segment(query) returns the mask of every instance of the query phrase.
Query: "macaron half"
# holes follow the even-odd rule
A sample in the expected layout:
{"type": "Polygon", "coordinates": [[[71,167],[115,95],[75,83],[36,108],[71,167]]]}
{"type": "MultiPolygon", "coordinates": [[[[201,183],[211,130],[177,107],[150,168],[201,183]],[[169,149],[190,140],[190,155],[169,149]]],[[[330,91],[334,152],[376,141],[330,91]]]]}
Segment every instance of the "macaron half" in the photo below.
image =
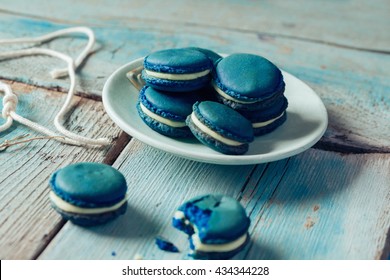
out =
{"type": "Polygon", "coordinates": [[[52,174],[49,183],[51,188],[50,197],[52,207],[65,219],[82,226],[91,226],[105,223],[125,213],[127,208],[127,200],[126,196],[127,186],[124,176],[116,169],[108,165],[98,163],[82,162],[80,163],[72,164],[58,170],[52,174]]]}
{"type": "Polygon", "coordinates": [[[243,111],[237,110],[237,111],[251,122],[254,132],[254,136],[259,136],[264,135],[271,132],[280,126],[286,121],[287,117],[287,113],[286,109],[288,105],[287,99],[283,95],[278,101],[270,107],[265,109],[262,109],[254,111],[242,110],[243,111]]]}
{"type": "Polygon", "coordinates": [[[148,86],[146,86],[141,89],[137,106],[138,113],[142,120],[152,129],[157,132],[166,136],[178,138],[191,137],[193,136],[185,121],[188,115],[190,115],[192,111],[192,107],[194,103],[205,98],[203,92],[196,91],[178,95],[176,93],[160,91],[148,86]]]}
{"type": "Polygon", "coordinates": [[[238,53],[226,57],[218,61],[214,71],[212,83],[218,94],[218,99],[225,104],[235,109],[246,110],[254,110],[264,108],[264,103],[272,103],[273,99],[283,94],[285,89],[285,85],[281,71],[271,62],[263,57],[252,54],[238,53]]]}
{"type": "Polygon", "coordinates": [[[251,122],[234,110],[223,104],[211,101],[205,101],[201,102],[198,102],[193,105],[193,113],[187,117],[186,123],[196,138],[202,143],[215,150],[224,154],[238,155],[243,154],[248,151],[249,145],[247,145],[255,139],[251,122]]]}
{"type": "Polygon", "coordinates": [[[209,194],[194,198],[182,204],[175,213],[172,222],[174,227],[188,234],[190,238],[190,248],[192,251],[190,255],[198,259],[228,259],[232,257],[242,249],[246,245],[249,240],[248,229],[250,224],[250,220],[247,216],[245,210],[238,201],[230,197],[218,194],[209,194]]]}
{"type": "Polygon", "coordinates": [[[210,82],[211,78],[212,63],[208,56],[201,52],[195,49],[185,48],[179,49],[167,49],[154,52],[145,57],[144,62],[144,69],[142,72],[142,77],[145,81],[146,84],[156,89],[174,92],[183,92],[196,90],[201,88],[210,82]]]}

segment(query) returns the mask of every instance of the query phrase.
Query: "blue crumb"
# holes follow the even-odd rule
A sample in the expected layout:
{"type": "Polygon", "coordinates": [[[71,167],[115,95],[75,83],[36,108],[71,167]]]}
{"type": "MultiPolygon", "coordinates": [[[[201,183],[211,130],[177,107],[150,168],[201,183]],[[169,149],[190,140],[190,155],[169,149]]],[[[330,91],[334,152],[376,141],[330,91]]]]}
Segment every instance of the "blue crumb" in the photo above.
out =
{"type": "Polygon", "coordinates": [[[177,253],[178,252],[179,252],[178,248],[171,242],[164,238],[160,236],[158,236],[155,238],[155,242],[159,249],[164,251],[177,253]]]}
{"type": "Polygon", "coordinates": [[[111,254],[112,256],[116,256],[116,252],[114,251],[112,251],[111,254]]]}

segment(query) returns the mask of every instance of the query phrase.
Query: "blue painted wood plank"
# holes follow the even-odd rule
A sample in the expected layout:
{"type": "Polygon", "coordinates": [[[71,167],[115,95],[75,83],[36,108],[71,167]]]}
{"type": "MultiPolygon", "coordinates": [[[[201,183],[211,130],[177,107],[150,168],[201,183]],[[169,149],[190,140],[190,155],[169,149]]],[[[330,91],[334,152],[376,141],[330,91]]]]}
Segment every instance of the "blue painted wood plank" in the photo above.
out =
{"type": "MultiPolygon", "coordinates": [[[[216,50],[224,53],[245,52],[260,54],[274,61],[277,65],[295,75],[310,85],[322,97],[329,114],[329,127],[319,147],[333,150],[365,152],[390,152],[390,131],[385,129],[390,119],[390,97],[388,93],[390,86],[389,78],[390,56],[386,55],[345,49],[326,45],[283,38],[278,38],[228,30],[206,29],[195,26],[179,26],[168,23],[163,23],[157,27],[150,24],[135,22],[130,29],[120,27],[94,27],[99,43],[99,48],[88,60],[80,73],[80,82],[77,88],[79,92],[89,95],[100,95],[104,83],[110,74],[120,66],[134,59],[145,55],[152,51],[165,48],[195,45],[216,50]]],[[[1,77],[22,82],[65,91],[69,85],[67,80],[52,80],[48,75],[48,71],[59,66],[57,61],[49,58],[36,57],[0,62],[1,77]]],[[[27,19],[6,15],[0,19],[1,25],[6,26],[10,36],[18,36],[30,34],[40,34],[58,29],[64,26],[39,20],[27,19]]],[[[85,44],[84,39],[62,39],[51,43],[50,47],[61,50],[76,56],[85,44]]]]}
{"type": "Polygon", "coordinates": [[[256,225],[252,232],[253,242],[246,253],[246,258],[253,259],[378,259],[382,256],[386,241],[386,235],[390,228],[390,155],[346,155],[310,150],[304,154],[289,159],[288,166],[284,175],[277,188],[265,205],[261,203],[257,205],[252,213],[252,219],[256,225]]]}
{"type": "Polygon", "coordinates": [[[207,193],[224,193],[240,199],[252,221],[250,230],[252,242],[237,258],[260,259],[274,258],[279,259],[375,259],[384,247],[384,238],[389,228],[389,173],[390,157],[377,155],[342,155],[335,153],[311,150],[289,159],[257,166],[223,166],[198,163],[178,158],[146,146],[135,140],[124,150],[115,164],[125,175],[129,184],[129,212],[117,220],[107,225],[86,229],[67,223],[39,258],[46,259],[131,259],[137,254],[142,255],[144,259],[187,259],[188,243],[186,236],[171,227],[171,218],[178,205],[195,195],[207,193]],[[154,242],[155,235],[162,235],[175,243],[181,250],[180,254],[167,253],[158,249],[154,242]],[[71,246],[76,237],[78,241],[79,246],[71,246]],[[115,250],[115,256],[110,255],[115,250]]]}
{"type": "Polygon", "coordinates": [[[390,21],[388,16],[389,2],[385,0],[375,0],[368,2],[363,0],[349,1],[306,1],[302,0],[294,1],[252,1],[248,0],[238,1],[197,1],[167,0],[163,2],[158,0],[144,1],[140,0],[126,1],[78,1],[72,0],[56,2],[49,5],[43,0],[30,2],[23,0],[15,0],[1,3],[0,9],[14,13],[57,21],[76,24],[97,25],[103,23],[110,26],[128,26],[139,21],[157,26],[168,22],[178,27],[182,25],[191,26],[199,26],[203,29],[211,28],[237,30],[241,32],[250,32],[272,34],[285,37],[299,38],[304,40],[321,42],[357,48],[389,51],[389,44],[390,36],[385,27],[390,25],[390,21]]]}
{"type": "Polygon", "coordinates": [[[110,224],[87,229],[81,228],[68,223],[47,249],[40,258],[87,259],[131,259],[138,253],[146,259],[175,258],[186,258],[186,253],[172,254],[159,250],[154,243],[154,236],[159,235],[169,237],[182,251],[189,245],[185,235],[171,228],[171,219],[176,209],[185,199],[206,193],[218,193],[227,194],[234,197],[239,197],[242,188],[252,172],[255,166],[229,166],[206,164],[182,159],[147,146],[136,140],[132,141],[114,164],[125,176],[129,186],[128,210],[126,214],[110,224]],[[73,240],[77,236],[79,246],[63,249],[73,240]],[[115,256],[111,255],[112,250],[116,252],[115,256]],[[91,244],[95,244],[93,249],[91,244]]]}
{"type": "MultiPolygon", "coordinates": [[[[91,149],[66,145],[51,140],[45,139],[10,147],[0,153],[0,259],[31,259],[37,255],[63,224],[59,216],[52,211],[48,198],[49,189],[48,184],[49,177],[55,170],[73,162],[86,161],[102,162],[111,147],[91,149]]],[[[40,124],[53,129],[52,120],[64,101],[64,94],[16,83],[12,83],[12,87],[19,96],[19,104],[17,112],[21,115],[40,124]]],[[[120,132],[104,112],[101,103],[91,100],[75,97],[73,110],[66,125],[72,131],[76,131],[82,135],[90,137],[116,137],[120,132]]],[[[26,139],[41,135],[15,122],[10,129],[0,134],[0,143],[6,140],[10,140],[25,134],[30,134],[26,139]]]]}

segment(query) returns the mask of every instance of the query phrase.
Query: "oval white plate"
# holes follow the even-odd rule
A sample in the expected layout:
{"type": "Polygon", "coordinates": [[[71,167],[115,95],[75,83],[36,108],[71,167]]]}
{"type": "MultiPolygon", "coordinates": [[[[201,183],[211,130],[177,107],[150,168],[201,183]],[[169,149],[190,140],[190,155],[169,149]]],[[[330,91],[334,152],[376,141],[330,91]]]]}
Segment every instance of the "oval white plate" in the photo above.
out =
{"type": "Polygon", "coordinates": [[[216,164],[236,165],[255,164],[275,161],[298,154],[314,145],[323,135],[327,127],[328,119],[325,107],[318,95],[308,86],[300,80],[288,73],[283,71],[284,78],[286,85],[285,95],[289,102],[287,113],[287,121],[274,131],[264,136],[256,137],[254,142],[250,143],[249,150],[245,155],[225,155],[217,152],[200,143],[196,139],[186,140],[178,140],[164,136],[152,130],[145,124],[138,115],[136,107],[138,91],[130,82],[126,76],[127,72],[142,66],[143,58],[139,58],[123,66],[113,73],[106,82],[103,89],[103,103],[106,111],[113,121],[123,130],[135,138],[151,146],[187,159],[216,164]]]}

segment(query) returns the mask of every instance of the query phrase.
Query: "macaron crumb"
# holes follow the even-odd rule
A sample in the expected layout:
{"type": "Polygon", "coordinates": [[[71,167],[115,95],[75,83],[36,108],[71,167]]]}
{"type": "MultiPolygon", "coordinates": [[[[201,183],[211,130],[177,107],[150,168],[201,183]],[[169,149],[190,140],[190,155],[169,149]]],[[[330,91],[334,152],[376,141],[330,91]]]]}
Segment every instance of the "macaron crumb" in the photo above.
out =
{"type": "Polygon", "coordinates": [[[144,259],[142,255],[138,253],[136,253],[133,258],[133,260],[143,260],[144,259]]]}
{"type": "Polygon", "coordinates": [[[178,253],[179,251],[177,247],[170,241],[165,238],[160,236],[156,236],[155,239],[155,243],[159,249],[167,252],[178,253]]]}

